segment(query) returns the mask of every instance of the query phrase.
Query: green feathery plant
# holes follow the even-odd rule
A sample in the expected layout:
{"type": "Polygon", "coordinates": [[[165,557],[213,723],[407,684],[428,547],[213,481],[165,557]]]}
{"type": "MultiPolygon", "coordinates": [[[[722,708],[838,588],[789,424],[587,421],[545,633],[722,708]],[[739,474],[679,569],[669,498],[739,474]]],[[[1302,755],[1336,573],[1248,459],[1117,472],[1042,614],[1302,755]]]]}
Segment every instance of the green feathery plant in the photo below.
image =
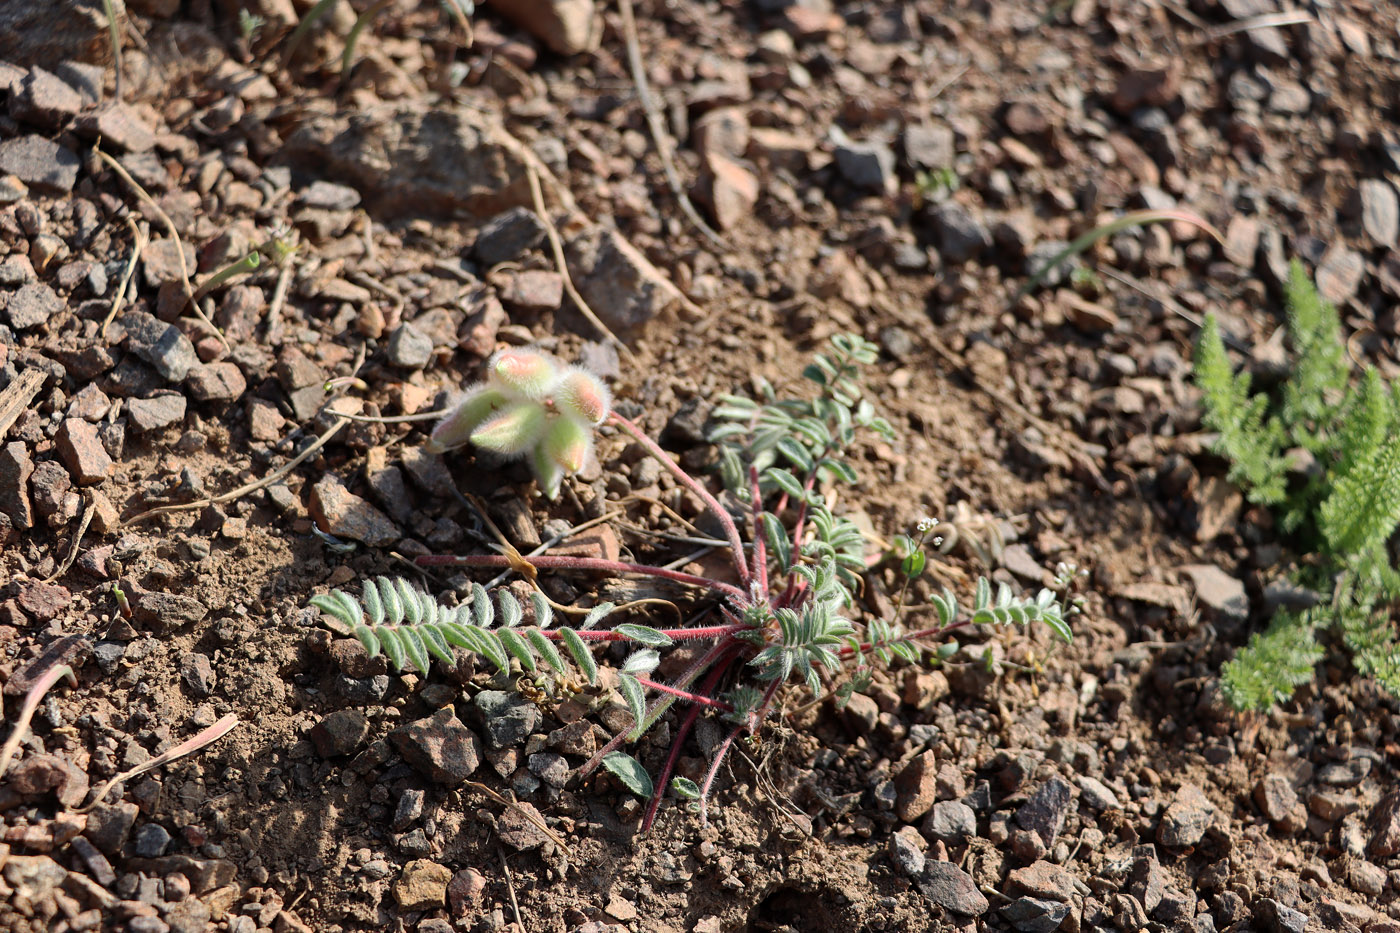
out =
{"type": "Polygon", "coordinates": [[[1302,553],[1315,553],[1320,559],[1310,581],[1332,589],[1331,601],[1302,613],[1281,613],[1222,669],[1222,688],[1236,709],[1263,709],[1290,697],[1297,686],[1310,680],[1323,653],[1315,638],[1318,628],[1333,628],[1351,652],[1356,667],[1400,695],[1400,650],[1390,612],[1400,592],[1400,575],[1393,566],[1386,546],[1400,520],[1400,447],[1396,443],[1400,417],[1400,394],[1385,385],[1376,369],[1367,367],[1354,388],[1336,310],[1322,299],[1299,262],[1293,261],[1285,291],[1288,333],[1294,361],[1289,375],[1275,395],[1253,392],[1248,372],[1233,373],[1214,315],[1207,316],[1196,352],[1195,378],[1203,393],[1205,425],[1219,435],[1214,449],[1230,461],[1229,479],[1241,487],[1252,503],[1275,509],[1280,525],[1302,553]],[[1311,458],[1317,468],[1293,472],[1293,464],[1311,458]]]}
{"type": "Polygon", "coordinates": [[[313,599],[338,631],[357,636],[371,655],[382,652],[395,668],[427,671],[433,657],[449,664],[456,649],[479,655],[502,674],[548,667],[564,675],[567,656],[592,684],[599,678],[592,649],[600,642],[622,642],[634,649],[617,673],[617,691],[631,713],[631,723],[579,770],[582,777],[604,766],[632,790],[651,799],[642,824],[648,829],[668,788],[706,819],[706,804],[720,767],[735,739],[756,732],[773,711],[780,689],[794,678],[820,700],[829,693],[842,703],[869,681],[875,663],[937,664],[958,647],[949,637],[964,626],[1044,623],[1067,642],[1071,637],[1064,610],[1051,589],[1026,599],[979,579],[970,615],[961,615],[956,597],[948,589],[932,598],[932,624],[906,627],[904,594],[926,565],[924,546],[936,523],[921,521],[917,537],[900,536],[899,569],[905,583],[892,618],[870,617],[855,597],[872,562],[857,526],[830,510],[823,487],[858,481],[845,456],[862,428],[892,438],[892,428],[863,396],[859,370],[876,359],[876,347],[857,336],[833,337],[831,354],[819,355],[803,374],[820,389],[813,399],[779,399],[771,386],[760,383],[761,402],[731,395],[715,410],[712,439],[720,445],[722,479],[748,512],[738,520],[636,425],[614,412],[597,377],[562,365],[534,350],[511,350],[492,358],[488,382],[471,390],[433,432],[431,447],[446,449],[468,442],[499,454],[528,454],[550,496],[591,450],[593,426],[610,424],[635,440],[705,504],[721,525],[732,562],[732,579],[702,576],[644,564],[567,556],[505,554],[418,558],[421,565],[509,568],[533,585],[539,570],[640,574],[696,587],[714,599],[722,624],[658,628],[631,623],[597,627],[616,610],[606,603],[591,610],[578,627],[554,626],[555,608],[537,589],[526,605],[507,591],[473,585],[469,601],[448,607],[399,579],[366,581],[362,601],[339,589],[313,599]],[[704,710],[731,724],[700,783],[673,775],[684,743],[704,710]],[[621,747],[642,737],[677,702],[687,704],[656,782],[621,747]],[[682,641],[704,646],[670,683],[653,680],[663,651],[682,641]],[[746,548],[740,522],[752,543],[746,548]]]}

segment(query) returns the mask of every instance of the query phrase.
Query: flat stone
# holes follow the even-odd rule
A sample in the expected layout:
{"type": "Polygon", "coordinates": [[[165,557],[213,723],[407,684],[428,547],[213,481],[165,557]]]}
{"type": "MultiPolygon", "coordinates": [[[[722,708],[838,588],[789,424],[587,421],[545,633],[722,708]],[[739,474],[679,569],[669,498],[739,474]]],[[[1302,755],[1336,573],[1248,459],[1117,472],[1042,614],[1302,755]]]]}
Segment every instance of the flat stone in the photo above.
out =
{"type": "Polygon", "coordinates": [[[301,206],[316,209],[335,211],[346,211],[357,207],[362,199],[359,192],[349,186],[318,179],[297,194],[297,203],[301,206]]]}
{"type": "Polygon", "coordinates": [[[488,269],[501,263],[513,261],[542,243],[546,235],[546,228],[532,209],[522,206],[504,211],[490,218],[480,229],[473,247],[473,255],[480,264],[488,269]]]}
{"type": "Polygon", "coordinates": [[[1016,821],[1022,827],[1038,834],[1047,847],[1052,846],[1070,809],[1072,790],[1068,783],[1057,776],[1051,778],[1036,791],[1016,813],[1016,821]]]}
{"type": "Polygon", "coordinates": [[[488,690],[479,692],[472,703],[481,712],[488,741],[492,748],[509,748],[522,744],[539,726],[541,717],[539,709],[535,704],[512,692],[488,690]]]}
{"type": "Polygon", "coordinates": [[[388,359],[391,364],[406,369],[423,369],[433,357],[433,341],[410,323],[405,323],[396,328],[390,338],[388,346],[388,359]]]}
{"type": "Polygon", "coordinates": [[[71,192],[76,181],[80,160],[73,151],[40,135],[25,135],[0,142],[0,174],[11,174],[40,194],[62,195],[71,192]]]}
{"type": "Polygon", "coordinates": [[[1272,822],[1278,822],[1287,818],[1299,802],[1298,796],[1292,785],[1285,776],[1278,774],[1269,774],[1260,779],[1253,790],[1253,798],[1262,813],[1272,822]]]}
{"type": "Polygon", "coordinates": [[[509,277],[500,292],[501,300],[506,304],[523,311],[536,312],[555,310],[560,307],[564,296],[563,278],[558,273],[547,270],[522,270],[509,277]]]}
{"type": "Polygon", "coordinates": [[[177,629],[199,622],[208,614],[208,607],[195,597],[179,593],[154,591],[142,592],[134,607],[134,617],[137,622],[150,626],[156,631],[161,632],[177,629]]]}
{"type": "Polygon", "coordinates": [[[155,134],[132,107],[124,102],[117,101],[106,104],[96,112],[85,114],[78,119],[76,127],[79,133],[88,138],[101,139],[105,147],[109,145],[118,150],[132,153],[145,152],[154,148],[156,141],[155,134]]]}
{"type": "Polygon", "coordinates": [[[957,264],[964,263],[977,257],[992,246],[991,235],[986,226],[962,205],[949,200],[939,205],[931,213],[939,254],[947,261],[957,264]]]}
{"type": "Polygon", "coordinates": [[[1365,260],[1361,254],[1338,242],[1328,249],[1318,264],[1315,277],[1318,293],[1325,301],[1340,307],[1355,295],[1365,274],[1365,260]]]}
{"type": "Polygon", "coordinates": [[[160,320],[147,312],[133,311],[122,315],[119,320],[127,335],[126,345],[136,356],[150,364],[167,382],[180,383],[200,361],[192,343],[179,329],[160,320]]]}
{"type": "Polygon", "coordinates": [[[398,540],[401,534],[397,525],[369,502],[350,492],[338,478],[327,474],[312,487],[309,505],[309,511],[321,529],[334,536],[356,540],[375,547],[386,546],[398,540]]]}
{"type": "Polygon", "coordinates": [[[240,398],[246,390],[247,386],[246,380],[240,368],[234,363],[227,361],[217,361],[212,363],[198,365],[192,368],[186,379],[186,384],[194,398],[199,401],[231,401],[240,398]]]}
{"type": "MultiPolygon", "coordinates": [[[[0,4],[0,60],[22,67],[38,64],[49,66],[72,59],[106,66],[113,60],[107,20],[100,0],[52,0],[52,2],[34,3],[22,2],[0,4]]],[[[125,23],[125,14],[117,13],[125,23]]]]}
{"type": "Polygon", "coordinates": [[[1093,810],[1100,811],[1120,808],[1121,804],[1111,789],[1097,779],[1086,775],[1080,775],[1077,780],[1081,793],[1081,800],[1093,810]]]}
{"type": "Polygon", "coordinates": [[[475,772],[481,763],[483,752],[479,738],[458,719],[449,707],[439,710],[430,716],[401,727],[390,733],[390,739],[409,764],[432,780],[452,787],[459,786],[475,772]]]}
{"type": "Polygon", "coordinates": [[[314,726],[310,732],[310,738],[321,757],[328,758],[352,754],[359,750],[369,735],[370,727],[365,715],[358,710],[346,709],[332,712],[314,726]]]}
{"type": "Polygon", "coordinates": [[[69,418],[63,422],[55,436],[55,447],[77,485],[87,486],[100,484],[111,474],[114,464],[101,442],[96,424],[77,418],[69,418]]]}
{"type": "Polygon", "coordinates": [[[615,331],[625,331],[639,327],[682,302],[681,293],[664,275],[617,231],[594,226],[574,237],[567,247],[570,268],[577,288],[602,321],[615,331]]]}
{"type": "Polygon", "coordinates": [[[1400,201],[1393,186],[1383,179],[1365,179],[1360,182],[1358,192],[1361,208],[1362,230],[1380,247],[1395,248],[1400,237],[1400,201]]]}
{"type": "Polygon", "coordinates": [[[1009,890],[1039,898],[1061,901],[1068,901],[1073,897],[1075,889],[1073,876],[1067,869],[1047,861],[1041,860],[1023,868],[1013,870],[1008,877],[1009,890]]]}
{"type": "Polygon", "coordinates": [[[1390,792],[1374,805],[1369,813],[1366,825],[1371,837],[1367,847],[1368,854],[1374,859],[1383,859],[1400,853],[1400,790],[1390,792]]]}
{"type": "Polygon", "coordinates": [[[394,899],[404,911],[428,910],[445,906],[448,886],[453,876],[452,871],[444,866],[425,859],[417,859],[406,864],[400,877],[393,885],[394,899]]]}
{"type": "Polygon", "coordinates": [[[195,697],[204,698],[212,693],[217,680],[208,656],[198,652],[191,652],[182,656],[180,663],[180,673],[181,679],[195,697]]]}
{"type": "Polygon", "coordinates": [[[595,26],[595,0],[489,0],[489,4],[503,16],[540,40],[554,52],[566,56],[592,51],[597,48],[601,37],[595,26]]]}
{"type": "Polygon", "coordinates": [[[17,597],[18,605],[31,617],[40,622],[49,622],[58,616],[72,604],[72,597],[68,589],[59,585],[34,581],[20,585],[17,597]]]}
{"type": "Polygon", "coordinates": [[[1190,578],[1195,588],[1197,599],[1210,610],[1225,620],[1238,623],[1248,618],[1249,605],[1243,581],[1231,576],[1215,565],[1188,565],[1180,568],[1181,572],[1190,578]]]}
{"type": "Polygon", "coordinates": [[[950,862],[942,861],[928,861],[923,872],[916,882],[920,890],[929,901],[954,913],[969,916],[979,916],[987,912],[990,906],[985,896],[979,891],[975,882],[969,874],[950,862]]]}
{"type": "Polygon", "coordinates": [[[740,162],[720,152],[709,152],[704,157],[704,168],[694,193],[697,200],[708,209],[718,228],[722,230],[730,230],[752,215],[760,193],[760,184],[756,175],[740,162]]]}
{"type": "Polygon", "coordinates": [[[904,128],[902,139],[905,158],[912,168],[924,170],[948,169],[953,167],[956,154],[955,147],[955,135],[952,129],[945,125],[910,124],[904,128]]]}
{"type": "Polygon", "coordinates": [[[184,420],[188,403],[182,394],[165,394],[143,399],[128,399],[126,409],[130,426],[137,433],[145,433],[163,428],[184,420]]]}
{"type": "Polygon", "coordinates": [[[39,66],[33,66],[21,82],[18,92],[11,95],[9,105],[10,115],[16,120],[38,126],[50,131],[57,131],[74,118],[83,107],[82,95],[75,89],[56,75],[39,66]]]}
{"type": "Polygon", "coordinates": [[[3,309],[12,328],[22,331],[37,327],[64,309],[65,303],[48,285],[41,282],[31,282],[21,286],[18,290],[11,294],[3,309]]]}
{"type": "Polygon", "coordinates": [[[156,289],[167,283],[184,283],[180,261],[182,251],[185,261],[183,268],[185,274],[192,273],[196,267],[196,256],[193,246],[182,241],[178,242],[168,237],[152,239],[141,253],[141,266],[144,280],[148,287],[156,289]]]}
{"type": "Polygon", "coordinates": [[[1195,845],[1200,842],[1216,812],[1216,808],[1197,785],[1183,784],[1163,814],[1157,833],[1157,841],[1163,845],[1175,848],[1195,845]]]}
{"type": "Polygon", "coordinates": [[[918,819],[930,811],[937,797],[936,777],[937,771],[937,760],[934,751],[925,751],[906,765],[895,778],[896,798],[895,814],[902,821],[908,823],[918,819]]]}
{"type": "Polygon", "coordinates": [[[964,803],[954,800],[945,800],[934,804],[927,818],[921,828],[924,834],[951,844],[961,844],[976,835],[977,824],[975,812],[964,803]]]}
{"type": "Polygon", "coordinates": [[[838,171],[852,186],[881,193],[891,193],[897,183],[895,155],[890,147],[882,141],[856,141],[846,140],[836,145],[833,153],[838,171]]]}
{"type": "Polygon", "coordinates": [[[1001,908],[1001,915],[1020,933],[1052,933],[1059,928],[1070,912],[1071,906],[1060,901],[1024,896],[1001,908]]]}
{"type": "Polygon", "coordinates": [[[0,448],[0,510],[6,513],[15,527],[25,531],[34,525],[33,505],[29,495],[28,482],[34,471],[34,463],[24,442],[13,441],[0,448]]]}
{"type": "Polygon", "coordinates": [[[887,846],[891,859],[904,875],[911,878],[916,878],[922,874],[926,865],[925,842],[912,827],[905,826],[891,835],[887,846]]]}

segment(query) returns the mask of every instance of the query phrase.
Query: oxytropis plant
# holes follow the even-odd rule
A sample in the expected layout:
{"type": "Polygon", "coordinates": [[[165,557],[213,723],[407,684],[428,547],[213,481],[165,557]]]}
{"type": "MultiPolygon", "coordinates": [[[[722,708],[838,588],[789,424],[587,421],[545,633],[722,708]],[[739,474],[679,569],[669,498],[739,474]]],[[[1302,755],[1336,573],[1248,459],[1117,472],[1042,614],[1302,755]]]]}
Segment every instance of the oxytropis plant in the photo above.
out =
{"type": "Polygon", "coordinates": [[[504,588],[492,594],[476,583],[467,602],[450,608],[401,580],[378,579],[365,584],[362,601],[339,589],[313,599],[339,630],[356,635],[372,655],[382,651],[396,667],[427,671],[432,656],[451,664],[454,649],[482,656],[503,675],[546,665],[565,675],[567,654],[591,683],[599,676],[594,650],[600,643],[621,642],[635,648],[616,674],[617,689],[630,711],[632,721],[579,770],[584,777],[603,764],[650,801],[642,826],[648,829],[667,790],[694,802],[703,823],[714,779],[736,739],[761,729],[788,684],[842,702],[868,682],[876,663],[936,664],[950,653],[951,634],[964,626],[1044,623],[1067,642],[1071,635],[1055,593],[1047,589],[1028,599],[979,579],[971,614],[961,614],[955,594],[945,589],[920,610],[906,609],[907,584],[922,573],[935,522],[925,519],[894,556],[905,584],[889,617],[870,616],[856,599],[864,576],[885,555],[869,555],[865,538],[853,522],[834,513],[823,490],[858,479],[845,457],[862,429],[893,438],[891,427],[862,395],[859,368],[875,361],[876,348],[859,337],[842,335],[803,372],[818,390],[814,398],[779,400],[771,386],[761,383],[762,401],[726,396],[713,413],[723,481],[742,506],[731,513],[701,481],[687,473],[634,423],[610,410],[606,393],[596,378],[530,350],[511,350],[492,358],[489,382],[471,391],[433,433],[433,445],[446,449],[467,441],[503,455],[528,453],[548,494],[582,462],[573,454],[591,451],[593,425],[609,424],[632,438],[702,501],[722,529],[732,571],[708,577],[656,566],[568,556],[501,554],[419,558],[419,564],[513,569],[533,586],[540,570],[583,570],[661,578],[699,589],[720,618],[716,624],[658,628],[626,621],[603,627],[615,608],[606,603],[593,607],[577,626],[553,624],[561,612],[537,587],[525,605],[504,588]],[[716,715],[730,724],[699,783],[672,774],[699,715],[716,715]],[[678,702],[685,706],[657,781],[620,748],[639,739],[678,702]],[[663,651],[683,643],[690,646],[682,673],[667,682],[653,679],[663,651]],[[918,625],[905,623],[916,611],[931,616],[918,625]]]}

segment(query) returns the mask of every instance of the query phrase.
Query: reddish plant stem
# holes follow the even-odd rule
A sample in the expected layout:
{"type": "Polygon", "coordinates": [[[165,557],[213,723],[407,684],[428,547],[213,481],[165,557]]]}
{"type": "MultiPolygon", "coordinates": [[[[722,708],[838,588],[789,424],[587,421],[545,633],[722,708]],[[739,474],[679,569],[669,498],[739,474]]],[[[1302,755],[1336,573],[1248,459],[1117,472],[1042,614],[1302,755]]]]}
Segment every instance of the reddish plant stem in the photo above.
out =
{"type": "MultiPolygon", "coordinates": [[[[971,619],[964,619],[942,626],[930,628],[907,634],[896,639],[880,643],[879,648],[902,642],[908,642],[920,639],[941,636],[957,629],[971,625],[971,619]]],[[[852,657],[856,652],[848,646],[839,651],[839,655],[842,659],[852,657]]],[[[860,648],[860,654],[866,654],[878,647],[871,643],[861,643],[860,648]]]]}
{"type": "MultiPolygon", "coordinates": [[[[702,709],[701,705],[693,705],[687,713],[676,733],[666,761],[661,771],[643,820],[641,826],[641,831],[644,835],[650,829],[665,793],[666,788],[680,755],[683,745],[702,709]]],[[[699,692],[703,695],[709,695],[734,659],[733,654],[716,663],[702,684],[699,692]]]]}
{"type": "MultiPolygon", "coordinates": [[[[673,686],[683,689],[689,686],[712,664],[736,647],[732,639],[724,639],[714,645],[703,655],[692,663],[673,686]]],[[[619,747],[639,724],[634,723],[626,729],[620,732],[595,753],[593,757],[579,769],[579,778],[585,778],[597,768],[605,756],[619,747]]],[[[656,699],[647,711],[644,723],[660,715],[664,708],[675,701],[668,695],[656,699]]]]}
{"type": "MultiPolygon", "coordinates": [[[[661,578],[713,590],[735,598],[744,598],[744,591],[730,584],[692,574],[636,563],[560,555],[540,555],[519,558],[537,569],[548,569],[631,573],[661,578]]],[[[414,561],[420,566],[456,566],[498,568],[512,568],[517,565],[508,555],[423,555],[414,561]]]]}
{"type": "Polygon", "coordinates": [[[622,429],[645,448],[651,456],[668,469],[688,488],[698,496],[716,517],[723,528],[731,550],[731,556],[742,585],[746,589],[750,582],[750,575],[746,562],[741,538],[733,518],[704,486],[690,475],[636,424],[613,411],[609,416],[609,421],[622,429]]]}
{"type": "Polygon", "coordinates": [[[715,700],[709,697],[681,689],[643,677],[637,676],[638,682],[644,686],[676,697],[693,703],[727,712],[732,711],[732,706],[727,703],[715,700]]]}
{"type": "MultiPolygon", "coordinates": [[[[709,638],[718,638],[734,634],[750,627],[743,624],[690,628],[658,629],[674,641],[698,640],[709,638]]],[[[630,636],[608,629],[598,630],[575,630],[575,634],[584,640],[613,641],[634,641],[630,636]]],[[[558,630],[543,630],[542,634],[547,638],[558,641],[561,637],[558,630]]]]}
{"type": "Polygon", "coordinates": [[[707,814],[707,801],[719,769],[729,749],[744,727],[735,726],[726,736],[716,751],[706,773],[700,789],[699,802],[699,810],[700,823],[703,828],[708,825],[707,814]]]}

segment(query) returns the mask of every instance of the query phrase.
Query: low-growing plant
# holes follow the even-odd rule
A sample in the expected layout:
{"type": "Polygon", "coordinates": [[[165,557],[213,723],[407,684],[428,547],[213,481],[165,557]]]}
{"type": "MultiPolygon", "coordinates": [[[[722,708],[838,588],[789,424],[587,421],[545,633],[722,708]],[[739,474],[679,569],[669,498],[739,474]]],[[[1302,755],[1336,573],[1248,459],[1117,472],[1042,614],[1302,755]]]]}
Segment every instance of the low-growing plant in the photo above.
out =
{"type": "Polygon", "coordinates": [[[1279,612],[1266,631],[1259,633],[1222,669],[1222,689],[1238,709],[1263,709],[1290,698],[1298,685],[1310,681],[1323,651],[1316,638],[1319,629],[1334,629],[1351,652],[1354,665],[1391,691],[1400,695],[1400,652],[1392,613],[1400,594],[1400,579],[1387,545],[1400,520],[1400,391],[1386,385],[1374,367],[1367,366],[1354,383],[1336,310],[1322,299],[1300,263],[1293,261],[1286,287],[1287,331],[1294,358],[1288,375],[1275,392],[1255,392],[1248,371],[1233,372],[1214,315],[1206,318],[1196,354],[1195,378],[1203,393],[1205,426],[1218,434],[1214,449],[1230,461],[1229,480],[1239,485],[1251,502],[1270,508],[1298,553],[1313,556],[1299,580],[1331,594],[1322,604],[1302,612],[1279,612]]]}
{"type": "Polygon", "coordinates": [[[859,528],[832,510],[824,488],[858,481],[847,455],[861,430],[893,438],[892,428],[863,396],[859,370],[876,359],[875,346],[855,336],[840,336],[803,373],[819,390],[811,399],[781,399],[767,382],[759,383],[760,400],[727,395],[713,413],[712,441],[719,445],[721,477],[743,514],[736,516],[632,422],[613,411],[597,379],[533,350],[509,350],[493,358],[487,382],[471,390],[432,434],[436,450],[469,442],[500,454],[530,454],[537,475],[551,496],[580,460],[559,450],[591,449],[593,427],[608,424],[631,437],[701,500],[723,529],[733,575],[703,576],[658,566],[569,556],[507,554],[419,558],[419,564],[516,569],[531,585],[541,570],[582,570],[644,575],[697,587],[711,598],[722,622],[661,628],[624,621],[603,627],[618,615],[610,603],[594,606],[579,624],[555,624],[562,613],[537,588],[525,603],[504,588],[491,593],[477,583],[465,604],[449,607],[400,579],[365,582],[361,600],[339,589],[313,599],[339,629],[357,636],[371,654],[383,653],[396,668],[426,671],[433,656],[449,664],[456,649],[478,654],[502,675],[548,668],[561,675],[577,670],[592,684],[600,677],[594,647],[619,641],[633,649],[616,674],[617,691],[631,712],[631,722],[581,768],[584,777],[602,765],[650,802],[642,826],[648,829],[667,790],[692,804],[705,822],[708,799],[726,754],[739,737],[756,732],[773,712],[782,688],[794,679],[818,699],[833,695],[840,704],[869,682],[876,664],[934,664],[957,649],[949,637],[962,626],[1043,623],[1068,642],[1072,635],[1052,589],[1026,599],[979,579],[969,614],[949,589],[933,596],[928,624],[906,624],[906,591],[924,569],[935,521],[922,521],[914,535],[901,537],[894,555],[904,584],[889,617],[871,616],[856,599],[872,560],[859,528]],[[730,724],[699,783],[674,774],[683,746],[703,711],[730,724]],[[640,739],[677,701],[686,705],[656,781],[621,746],[640,739]],[[682,673],[666,682],[653,678],[663,651],[683,643],[693,646],[682,673]],[[553,431],[567,432],[567,443],[549,441],[553,431]]]}

